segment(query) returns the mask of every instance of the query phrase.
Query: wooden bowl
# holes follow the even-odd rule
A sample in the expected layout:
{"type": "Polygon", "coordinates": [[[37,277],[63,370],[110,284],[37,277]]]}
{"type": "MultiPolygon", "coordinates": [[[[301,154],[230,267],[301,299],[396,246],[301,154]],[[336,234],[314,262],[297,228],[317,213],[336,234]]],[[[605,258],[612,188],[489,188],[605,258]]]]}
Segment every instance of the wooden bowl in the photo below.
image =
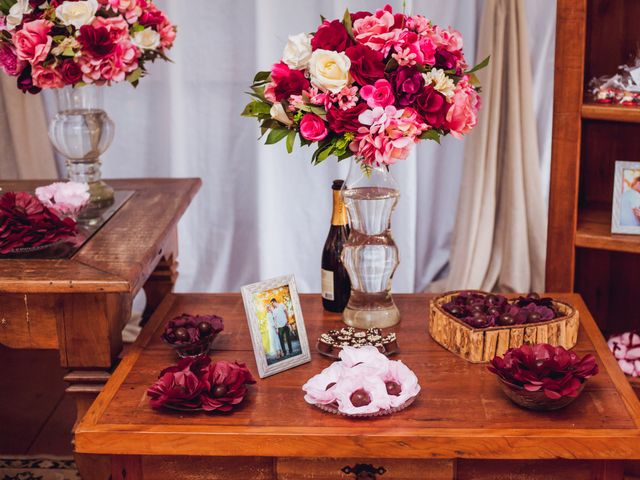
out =
{"type": "Polygon", "coordinates": [[[516,348],[526,344],[548,343],[555,346],[562,346],[569,349],[574,347],[577,341],[579,325],[579,312],[567,303],[553,300],[554,308],[563,315],[545,322],[508,326],[499,326],[476,329],[445,311],[442,306],[463,291],[452,291],[432,299],[430,306],[429,333],[434,340],[445,348],[468,361],[474,363],[487,363],[497,355],[502,355],[510,348],[516,348]]]}
{"type": "Polygon", "coordinates": [[[564,396],[557,399],[552,399],[546,396],[542,390],[533,392],[525,390],[524,388],[510,383],[498,376],[498,379],[503,392],[516,404],[524,408],[539,411],[548,411],[557,410],[567,406],[575,400],[583,391],[586,381],[583,381],[579,389],[576,397],[564,396]]]}

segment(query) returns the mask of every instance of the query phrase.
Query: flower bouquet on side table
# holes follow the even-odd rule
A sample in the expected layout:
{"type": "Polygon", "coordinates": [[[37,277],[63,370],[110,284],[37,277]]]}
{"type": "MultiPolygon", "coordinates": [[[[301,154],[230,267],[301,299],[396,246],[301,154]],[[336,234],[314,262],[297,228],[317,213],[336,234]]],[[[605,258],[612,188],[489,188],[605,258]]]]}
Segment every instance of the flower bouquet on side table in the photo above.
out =
{"type": "Polygon", "coordinates": [[[389,327],[399,322],[399,313],[390,294],[392,276],[398,264],[398,253],[389,228],[391,215],[399,196],[397,185],[388,170],[389,166],[408,156],[412,146],[422,140],[438,140],[448,134],[460,139],[476,125],[480,101],[478,85],[474,72],[488,64],[488,58],[469,70],[463,51],[462,37],[457,30],[439,27],[423,16],[395,13],[388,5],[375,12],[346,12],[342,20],[324,20],[315,32],[290,35],[281,59],[270,70],[257,72],[249,93],[253,98],[241,114],[258,119],[267,144],[273,144],[285,139],[287,151],[291,152],[297,137],[302,145],[313,146],[312,162],[317,165],[332,155],[339,160],[354,158],[342,192],[350,216],[351,234],[343,250],[342,258],[351,280],[352,292],[342,318],[348,325],[358,328],[389,327]]]}
{"type": "Polygon", "coordinates": [[[174,42],[176,30],[163,12],[150,0],[1,0],[0,5],[0,67],[6,74],[16,77],[18,88],[24,92],[37,93],[44,89],[55,89],[57,95],[58,113],[50,124],[49,134],[54,147],[66,158],[69,179],[90,184],[91,203],[97,207],[113,204],[113,190],[101,181],[100,156],[110,145],[114,132],[114,125],[103,109],[103,89],[96,87],[127,81],[135,86],[146,73],[146,64],[159,58],[167,60],[166,52],[174,42]]]}

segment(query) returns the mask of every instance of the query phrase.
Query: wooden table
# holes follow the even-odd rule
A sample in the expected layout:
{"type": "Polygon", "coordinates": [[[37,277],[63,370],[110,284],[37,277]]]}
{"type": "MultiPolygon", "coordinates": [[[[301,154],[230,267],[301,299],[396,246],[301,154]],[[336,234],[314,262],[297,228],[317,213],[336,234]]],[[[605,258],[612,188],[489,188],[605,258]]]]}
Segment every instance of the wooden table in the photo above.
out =
{"type": "MultiPolygon", "coordinates": [[[[175,353],[160,341],[160,334],[166,320],[184,312],[196,314],[217,313],[225,318],[225,331],[215,340],[213,358],[246,362],[255,374],[255,364],[241,297],[235,294],[172,294],[165,299],[76,430],[75,440],[77,452],[111,455],[113,479],[163,478],[195,478],[228,479],[322,479],[355,478],[339,472],[343,467],[367,464],[386,469],[386,475],[360,478],[401,479],[488,479],[504,478],[551,479],[622,479],[621,459],[640,459],[640,403],[617,366],[593,320],[579,296],[570,294],[556,296],[576,306],[581,314],[581,327],[576,352],[596,354],[602,372],[590,381],[581,397],[564,410],[545,413],[528,411],[515,406],[501,392],[495,377],[483,365],[467,363],[434,343],[427,334],[428,295],[399,295],[395,297],[403,318],[397,331],[401,354],[396,356],[416,372],[423,390],[413,406],[393,416],[374,419],[347,419],[322,412],[304,402],[301,385],[332,362],[316,353],[313,345],[312,362],[257,382],[239,410],[230,415],[157,411],[150,408],[145,392],[163,368],[175,362],[175,353]]],[[[338,315],[323,312],[319,295],[302,295],[301,302],[310,341],[314,342],[322,331],[342,325],[338,315]]]]}
{"type": "MultiPolygon", "coordinates": [[[[14,348],[39,349],[59,349],[61,366],[72,369],[65,378],[70,384],[67,391],[75,396],[80,419],[108,378],[109,372],[122,348],[122,328],[130,317],[133,298],[143,287],[147,296],[147,313],[152,312],[172,289],[177,276],[177,224],[201,185],[200,179],[139,179],[107,181],[118,191],[133,191],[132,197],[69,259],[0,259],[0,344],[14,348]]],[[[51,181],[0,182],[3,191],[27,191],[51,181]]]]}

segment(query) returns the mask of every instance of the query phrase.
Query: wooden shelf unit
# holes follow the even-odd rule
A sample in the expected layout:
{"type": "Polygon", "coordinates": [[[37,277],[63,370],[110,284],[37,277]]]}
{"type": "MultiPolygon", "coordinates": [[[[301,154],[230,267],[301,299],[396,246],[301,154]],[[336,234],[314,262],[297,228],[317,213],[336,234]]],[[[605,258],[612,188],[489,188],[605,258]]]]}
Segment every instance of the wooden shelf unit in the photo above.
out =
{"type": "Polygon", "coordinates": [[[640,107],[625,106],[619,105],[612,105],[593,103],[587,103],[589,102],[583,104],[581,110],[582,118],[585,119],[612,121],[621,122],[640,123],[640,107]]]}
{"type": "Polygon", "coordinates": [[[627,63],[632,59],[640,42],[640,30],[636,26],[640,13],[640,0],[558,0],[554,90],[554,116],[546,276],[546,291],[576,291],[582,295],[605,334],[640,328],[640,310],[638,306],[640,279],[640,236],[611,234],[611,215],[615,164],[617,160],[640,161],[640,108],[634,107],[593,103],[585,97],[585,87],[591,78],[616,73],[619,65],[627,63]]]}

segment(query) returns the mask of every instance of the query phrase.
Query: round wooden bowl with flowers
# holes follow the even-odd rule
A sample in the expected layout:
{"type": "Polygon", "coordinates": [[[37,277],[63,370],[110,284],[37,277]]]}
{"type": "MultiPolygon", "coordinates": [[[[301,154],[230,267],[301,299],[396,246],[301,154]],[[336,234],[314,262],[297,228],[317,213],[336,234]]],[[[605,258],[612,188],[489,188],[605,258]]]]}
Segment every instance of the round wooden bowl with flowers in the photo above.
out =
{"type": "Polygon", "coordinates": [[[429,332],[432,338],[446,349],[472,363],[482,363],[491,361],[496,355],[503,355],[509,348],[516,348],[526,344],[548,343],[554,346],[561,346],[568,349],[574,347],[577,341],[579,325],[579,312],[569,304],[548,297],[542,298],[534,293],[516,298],[508,299],[504,296],[480,291],[452,291],[432,299],[430,306],[429,332]]]}

